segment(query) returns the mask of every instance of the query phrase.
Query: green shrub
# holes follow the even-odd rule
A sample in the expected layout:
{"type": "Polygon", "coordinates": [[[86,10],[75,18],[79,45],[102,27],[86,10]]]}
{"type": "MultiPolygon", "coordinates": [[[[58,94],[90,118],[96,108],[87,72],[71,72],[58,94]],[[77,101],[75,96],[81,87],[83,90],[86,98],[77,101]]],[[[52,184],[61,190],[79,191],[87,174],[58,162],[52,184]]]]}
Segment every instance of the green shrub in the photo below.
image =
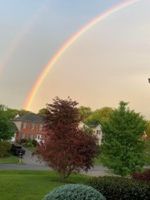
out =
{"type": "Polygon", "coordinates": [[[105,200],[105,199],[101,193],[100,193],[93,188],[92,187],[78,184],[70,184],[59,187],[46,195],[43,200],[75,200],[105,200]]]}
{"type": "Polygon", "coordinates": [[[31,139],[22,139],[20,140],[20,144],[21,144],[26,147],[36,147],[37,146],[37,142],[34,138],[33,140],[31,139]]]}
{"type": "Polygon", "coordinates": [[[24,138],[22,138],[19,143],[25,145],[26,144],[28,140],[24,138]]]}
{"type": "Polygon", "coordinates": [[[32,141],[33,140],[29,139],[26,144],[27,147],[33,147],[32,141]]]}
{"type": "Polygon", "coordinates": [[[0,141],[0,157],[5,157],[9,155],[10,154],[11,144],[9,142],[5,141],[0,141]]]}
{"type": "Polygon", "coordinates": [[[150,186],[149,184],[145,184],[140,182],[136,182],[131,179],[116,177],[97,177],[93,178],[88,181],[88,185],[92,186],[94,188],[100,192],[105,196],[107,200],[149,200],[150,198],[150,186]]]}
{"type": "Polygon", "coordinates": [[[33,146],[36,147],[38,143],[37,142],[34,138],[32,141],[33,146]]]}

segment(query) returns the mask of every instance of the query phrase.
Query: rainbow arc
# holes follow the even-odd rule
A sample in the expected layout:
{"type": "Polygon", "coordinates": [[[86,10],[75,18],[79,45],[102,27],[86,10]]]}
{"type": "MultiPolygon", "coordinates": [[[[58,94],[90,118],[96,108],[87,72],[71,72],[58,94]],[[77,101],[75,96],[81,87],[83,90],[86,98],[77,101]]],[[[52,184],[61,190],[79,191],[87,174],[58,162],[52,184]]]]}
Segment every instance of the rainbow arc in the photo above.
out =
{"type": "Polygon", "coordinates": [[[126,0],[112,7],[99,15],[92,20],[84,26],[77,32],[68,39],[62,46],[54,55],[49,61],[48,63],[44,68],[42,72],[37,79],[34,84],[25,101],[23,106],[25,110],[30,110],[32,104],[36,96],[36,95],[44,80],[47,76],[52,68],[70,47],[85,33],[97,24],[104,20],[111,15],[127,7],[136,3],[141,0],[126,0]]]}

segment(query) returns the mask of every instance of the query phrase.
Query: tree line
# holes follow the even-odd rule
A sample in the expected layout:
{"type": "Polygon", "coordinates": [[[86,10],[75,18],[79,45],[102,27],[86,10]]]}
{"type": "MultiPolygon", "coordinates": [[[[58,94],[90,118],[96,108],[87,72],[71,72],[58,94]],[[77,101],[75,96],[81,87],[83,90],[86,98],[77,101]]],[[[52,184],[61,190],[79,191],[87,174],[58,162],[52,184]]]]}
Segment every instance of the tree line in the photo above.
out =
{"type": "MultiPolygon", "coordinates": [[[[39,111],[39,115],[43,116],[45,124],[46,135],[45,140],[38,145],[36,153],[49,164],[48,165],[57,171],[62,179],[66,178],[73,172],[78,172],[82,170],[88,171],[94,164],[94,160],[99,153],[99,148],[103,164],[109,168],[116,174],[124,176],[140,170],[144,165],[144,142],[142,137],[145,131],[149,131],[149,124],[140,113],[137,113],[129,108],[127,103],[123,102],[120,102],[118,108],[114,109],[107,107],[93,111],[88,107],[78,107],[78,103],[69,98],[67,99],[61,99],[57,97],[53,101],[53,103],[47,104],[47,106],[39,111]],[[91,134],[85,130],[79,129],[79,124],[81,121],[90,126],[101,124],[103,134],[102,145],[98,148],[98,139],[91,131],[91,134]]],[[[23,115],[30,112],[28,111],[11,109],[1,105],[0,108],[0,139],[3,140],[9,139],[13,131],[12,119],[18,114],[23,115]]]]}

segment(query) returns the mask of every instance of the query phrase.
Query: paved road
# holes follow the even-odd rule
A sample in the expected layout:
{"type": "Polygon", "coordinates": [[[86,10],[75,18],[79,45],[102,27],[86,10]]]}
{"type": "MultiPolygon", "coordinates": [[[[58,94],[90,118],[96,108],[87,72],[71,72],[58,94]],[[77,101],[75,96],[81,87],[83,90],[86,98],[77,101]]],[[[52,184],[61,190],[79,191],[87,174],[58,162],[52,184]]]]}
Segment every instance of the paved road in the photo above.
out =
{"type": "Polygon", "coordinates": [[[33,165],[38,166],[45,167],[46,165],[47,164],[43,161],[39,160],[37,156],[32,154],[32,152],[27,149],[26,150],[25,148],[26,152],[23,158],[23,163],[27,165],[30,165],[33,166],[31,165],[35,166],[33,165]]]}
{"type": "MultiPolygon", "coordinates": [[[[36,164],[0,164],[0,170],[51,170],[48,166],[36,165],[38,164],[34,165],[36,164]]],[[[109,173],[107,169],[102,166],[95,166],[95,167],[88,171],[87,173],[83,172],[81,173],[93,176],[101,176],[108,175],[108,173],[109,173]]]]}
{"type": "MultiPolygon", "coordinates": [[[[31,152],[27,149],[26,148],[26,153],[24,157],[23,158],[23,164],[17,163],[19,164],[0,164],[0,170],[52,170],[47,166],[45,162],[39,160],[37,156],[35,155],[33,156],[31,152]]],[[[92,169],[87,172],[88,173],[83,172],[81,173],[93,176],[102,176],[110,174],[108,169],[102,166],[94,166],[92,169]]],[[[148,166],[144,168],[150,168],[150,166],[148,166]]]]}
{"type": "MultiPolygon", "coordinates": [[[[17,163],[19,164],[0,164],[0,170],[51,170],[46,164],[45,162],[41,161],[40,162],[38,158],[35,154],[34,157],[30,151],[26,149],[26,153],[24,157],[23,158],[23,164],[17,163]]],[[[93,176],[101,176],[108,175],[108,169],[102,166],[95,166],[95,167],[88,171],[87,173],[83,172],[81,173],[86,174],[93,176]]]]}

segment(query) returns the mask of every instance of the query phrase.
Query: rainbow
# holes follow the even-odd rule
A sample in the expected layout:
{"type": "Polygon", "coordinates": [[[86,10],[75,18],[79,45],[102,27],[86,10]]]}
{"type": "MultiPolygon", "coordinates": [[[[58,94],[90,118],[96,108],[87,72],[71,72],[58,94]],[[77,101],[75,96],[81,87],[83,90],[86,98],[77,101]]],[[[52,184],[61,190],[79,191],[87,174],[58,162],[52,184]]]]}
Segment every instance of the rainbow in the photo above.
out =
{"type": "Polygon", "coordinates": [[[26,99],[24,103],[23,108],[27,110],[30,110],[30,108],[38,91],[42,84],[44,80],[45,79],[52,68],[63,55],[71,45],[77,41],[82,35],[98,23],[102,21],[108,17],[109,16],[120,10],[125,8],[141,0],[125,0],[120,3],[112,7],[99,15],[92,20],[84,26],[77,32],[68,39],[62,46],[54,55],[49,61],[47,65],[44,68],[42,72],[37,79],[34,84],[26,99]]]}

